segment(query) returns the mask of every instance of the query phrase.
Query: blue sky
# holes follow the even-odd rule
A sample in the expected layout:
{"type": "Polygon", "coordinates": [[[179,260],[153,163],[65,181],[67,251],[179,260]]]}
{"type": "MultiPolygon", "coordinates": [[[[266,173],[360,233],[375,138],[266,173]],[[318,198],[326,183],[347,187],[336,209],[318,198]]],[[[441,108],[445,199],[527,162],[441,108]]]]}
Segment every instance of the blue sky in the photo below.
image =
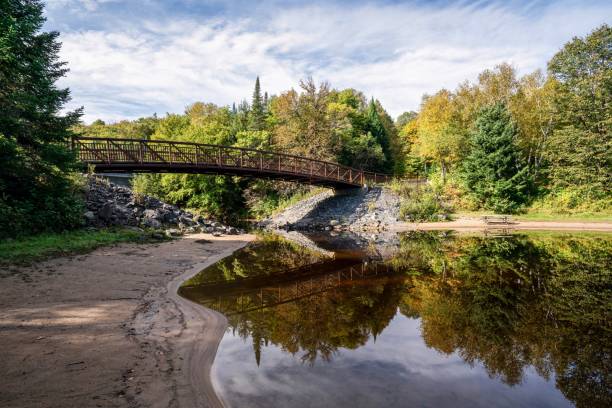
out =
{"type": "Polygon", "coordinates": [[[69,107],[85,106],[85,123],[98,118],[110,121],[183,111],[186,105],[198,101],[227,105],[250,97],[255,77],[260,76],[263,89],[274,95],[298,85],[299,80],[310,75],[318,82],[325,80],[337,88],[353,87],[380,100],[392,116],[407,110],[417,110],[423,93],[432,93],[443,87],[454,89],[462,80],[474,80],[481,71],[502,62],[510,62],[522,74],[545,68],[547,60],[574,36],[584,36],[601,24],[612,21],[612,3],[605,1],[463,1],[459,2],[393,1],[379,2],[344,1],[234,2],[183,0],[164,1],[148,0],[47,0],[45,29],[60,30],[63,44],[61,58],[69,63],[70,72],[60,83],[71,88],[73,99],[69,107]]]}

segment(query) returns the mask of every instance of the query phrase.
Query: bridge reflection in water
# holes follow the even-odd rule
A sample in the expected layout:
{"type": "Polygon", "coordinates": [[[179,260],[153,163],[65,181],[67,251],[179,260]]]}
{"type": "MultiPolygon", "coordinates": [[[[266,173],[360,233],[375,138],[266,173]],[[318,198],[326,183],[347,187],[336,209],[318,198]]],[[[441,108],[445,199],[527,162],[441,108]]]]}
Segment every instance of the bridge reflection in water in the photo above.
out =
{"type": "Polygon", "coordinates": [[[364,284],[373,279],[390,279],[396,274],[394,269],[388,265],[378,262],[365,262],[353,260],[332,260],[307,265],[272,275],[238,279],[231,281],[216,281],[204,284],[181,287],[179,293],[183,296],[202,305],[219,312],[229,317],[286,304],[327,292],[341,287],[364,284]]]}

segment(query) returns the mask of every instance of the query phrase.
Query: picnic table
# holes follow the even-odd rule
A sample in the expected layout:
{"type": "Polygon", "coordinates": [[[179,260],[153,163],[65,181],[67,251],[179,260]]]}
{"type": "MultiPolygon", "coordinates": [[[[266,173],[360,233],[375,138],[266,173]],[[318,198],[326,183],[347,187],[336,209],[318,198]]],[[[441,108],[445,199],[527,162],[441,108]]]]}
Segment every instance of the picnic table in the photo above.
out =
{"type": "Polygon", "coordinates": [[[487,216],[483,216],[483,219],[486,224],[509,224],[513,222],[512,217],[508,215],[485,215],[487,216]]]}

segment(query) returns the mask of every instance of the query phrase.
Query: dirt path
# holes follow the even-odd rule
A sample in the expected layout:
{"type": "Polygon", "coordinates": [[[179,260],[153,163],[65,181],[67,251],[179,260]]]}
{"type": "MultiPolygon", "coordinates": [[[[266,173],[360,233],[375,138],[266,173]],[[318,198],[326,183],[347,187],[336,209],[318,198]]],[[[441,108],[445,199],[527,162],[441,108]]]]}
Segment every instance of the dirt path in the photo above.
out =
{"type": "Polygon", "coordinates": [[[473,230],[496,229],[536,230],[581,231],[593,231],[612,232],[612,223],[608,222],[595,222],[551,221],[515,221],[509,224],[486,224],[483,220],[472,218],[461,218],[455,221],[445,222],[403,223],[399,223],[391,227],[390,230],[395,231],[426,230],[473,230]]]}
{"type": "Polygon", "coordinates": [[[219,403],[208,377],[218,344],[225,330],[226,321],[222,316],[178,297],[176,290],[181,282],[208,265],[230,254],[253,239],[251,235],[216,237],[199,233],[175,241],[152,245],[126,244],[97,250],[87,255],[56,259],[15,270],[8,277],[5,269],[0,275],[0,386],[0,407],[192,407],[215,406],[219,403]]]}

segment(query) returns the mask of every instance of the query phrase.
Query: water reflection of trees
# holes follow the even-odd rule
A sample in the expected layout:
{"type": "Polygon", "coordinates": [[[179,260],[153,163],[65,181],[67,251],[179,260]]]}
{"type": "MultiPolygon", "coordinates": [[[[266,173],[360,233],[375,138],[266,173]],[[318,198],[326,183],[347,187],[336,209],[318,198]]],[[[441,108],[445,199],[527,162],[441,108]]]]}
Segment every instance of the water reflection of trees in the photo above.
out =
{"type": "Polygon", "coordinates": [[[328,361],[339,348],[354,349],[365,344],[370,337],[375,337],[381,333],[395,315],[403,293],[403,286],[399,285],[390,278],[382,278],[367,280],[367,284],[344,285],[288,303],[281,304],[275,307],[257,310],[229,317],[229,322],[234,331],[244,338],[251,337],[256,358],[259,364],[262,347],[271,344],[279,346],[285,351],[294,354],[299,354],[302,361],[313,364],[317,358],[328,361]]]}
{"type": "MultiPolygon", "coordinates": [[[[356,349],[382,332],[399,309],[405,316],[421,319],[422,336],[428,346],[446,354],[457,353],[469,364],[482,363],[490,375],[510,385],[521,384],[526,369],[531,366],[544,378],[555,378],[557,387],[578,406],[612,406],[612,361],[611,357],[612,323],[610,312],[612,304],[611,238],[599,236],[574,236],[535,234],[488,239],[476,236],[457,236],[437,232],[405,234],[395,257],[386,263],[395,273],[382,277],[344,282],[329,290],[270,307],[229,316],[230,327],[242,337],[252,339],[255,357],[259,363],[263,347],[273,344],[290,353],[297,354],[306,362],[313,363],[318,359],[328,360],[341,348],[356,349]]],[[[284,263],[294,265],[303,254],[289,250],[283,252],[284,263]]]]}
{"type": "Polygon", "coordinates": [[[611,239],[593,236],[581,237],[537,235],[489,239],[478,237],[466,237],[440,240],[436,234],[404,237],[401,250],[394,262],[397,267],[412,268],[416,265],[422,272],[421,277],[412,280],[413,288],[404,296],[400,310],[409,317],[420,316],[422,320],[422,335],[427,345],[445,353],[457,352],[467,363],[482,362],[491,376],[513,385],[521,382],[525,368],[532,365],[540,375],[548,379],[554,374],[557,386],[568,398],[579,406],[610,406],[612,392],[611,327],[610,312],[612,304],[611,277],[611,239]]]}
{"type": "Polygon", "coordinates": [[[232,256],[225,258],[209,267],[186,282],[185,285],[196,285],[219,280],[234,280],[247,277],[270,275],[294,268],[314,263],[326,258],[321,254],[308,249],[298,244],[271,233],[261,234],[257,241],[238,251],[232,256]]]}

